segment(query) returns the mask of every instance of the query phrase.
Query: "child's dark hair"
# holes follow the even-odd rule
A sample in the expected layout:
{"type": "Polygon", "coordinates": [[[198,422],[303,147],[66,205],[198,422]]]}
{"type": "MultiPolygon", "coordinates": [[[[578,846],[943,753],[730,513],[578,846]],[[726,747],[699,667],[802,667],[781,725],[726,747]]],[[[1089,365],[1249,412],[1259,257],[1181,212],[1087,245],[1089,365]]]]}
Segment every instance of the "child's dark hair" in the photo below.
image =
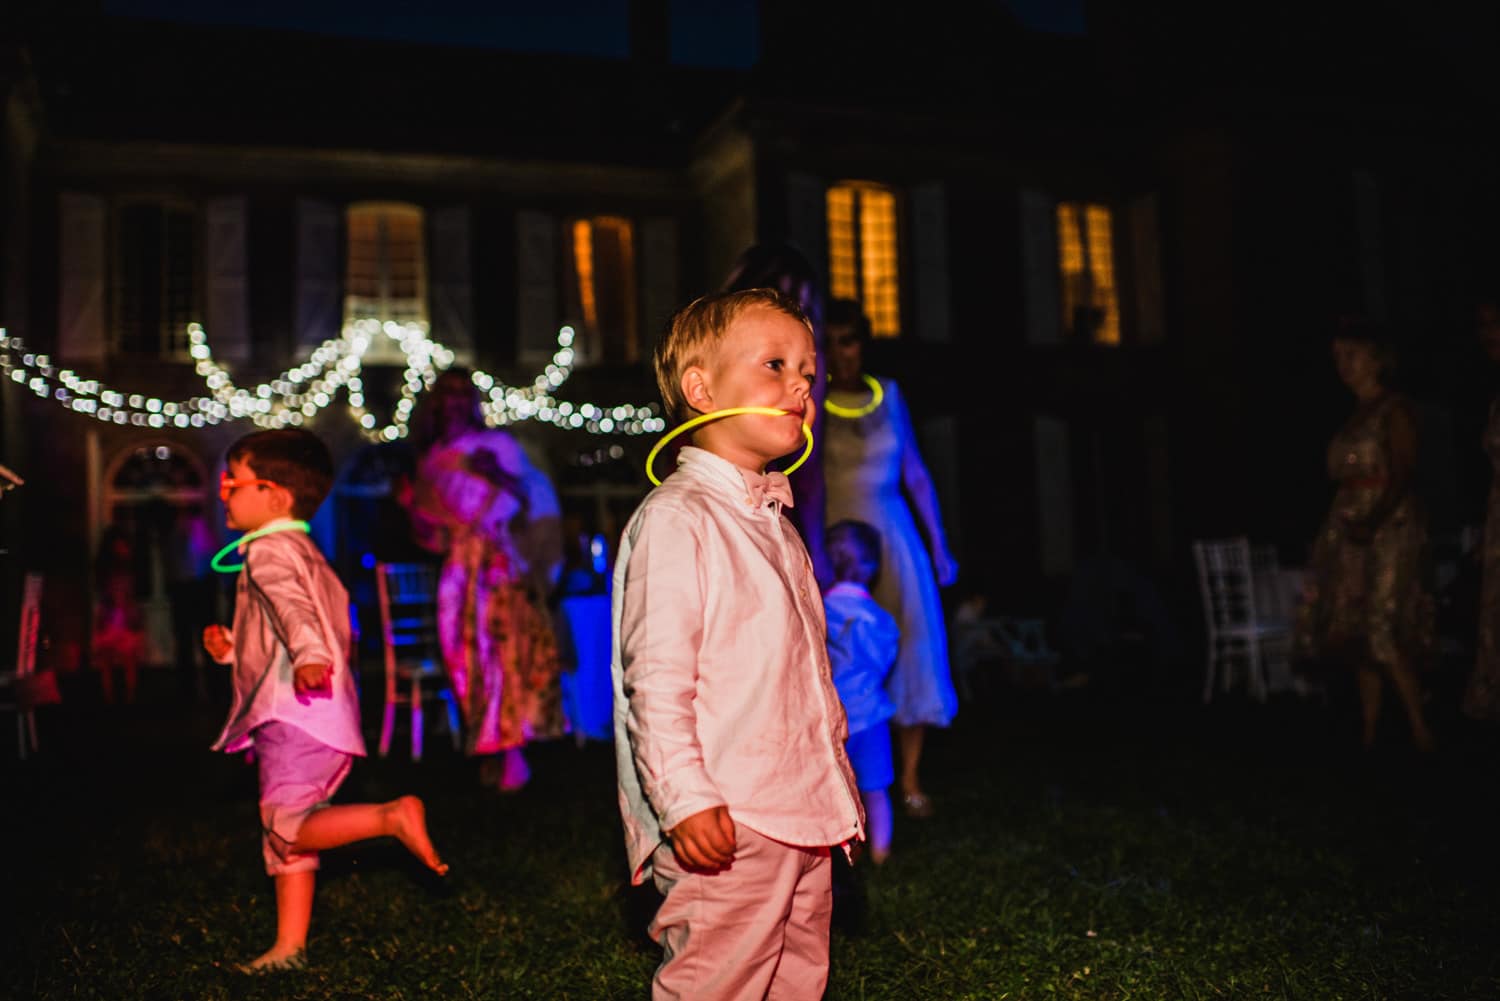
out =
{"type": "Polygon", "coordinates": [[[826,318],[826,327],[830,328],[844,326],[850,327],[852,332],[861,343],[866,344],[872,339],[872,328],[870,320],[856,300],[845,298],[836,298],[829,303],[826,318]]]}
{"type": "Polygon", "coordinates": [[[850,519],[838,521],[827,529],[825,543],[836,581],[849,581],[869,587],[879,573],[881,561],[881,538],[878,530],[864,522],[850,519]]]}
{"type": "Polygon", "coordinates": [[[1358,315],[1345,315],[1338,318],[1330,337],[1331,342],[1345,341],[1360,344],[1368,349],[1379,367],[1379,378],[1383,386],[1390,387],[1397,374],[1398,356],[1395,334],[1389,326],[1358,315]]]}
{"type": "Polygon", "coordinates": [[[333,464],[331,455],[325,444],[314,434],[303,429],[288,428],[262,431],[243,436],[231,445],[225,461],[240,461],[249,465],[257,477],[271,481],[288,490],[293,496],[292,515],[303,520],[311,518],[328,494],[333,483],[333,464]]]}

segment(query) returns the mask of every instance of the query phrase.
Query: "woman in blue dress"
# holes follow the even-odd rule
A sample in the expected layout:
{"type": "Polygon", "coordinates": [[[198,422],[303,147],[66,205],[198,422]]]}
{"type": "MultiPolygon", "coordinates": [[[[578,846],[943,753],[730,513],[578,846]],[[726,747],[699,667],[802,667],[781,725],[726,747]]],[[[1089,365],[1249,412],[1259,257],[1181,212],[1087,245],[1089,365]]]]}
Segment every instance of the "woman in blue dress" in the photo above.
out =
{"type": "Polygon", "coordinates": [[[851,518],[877,528],[884,543],[883,567],[872,595],[901,625],[900,649],[886,688],[896,707],[895,723],[901,760],[900,789],[905,810],[911,816],[929,816],[933,805],[920,784],[919,767],[926,726],[947,727],[957,711],[957,698],[951,678],[939,586],[948,586],[956,579],[958,567],[946,544],[936,492],[919,452],[911,420],[895,382],[863,374],[863,349],[870,336],[870,323],[854,300],[833,300],[827,314],[827,352],[830,381],[822,434],[829,524],[851,518]]]}

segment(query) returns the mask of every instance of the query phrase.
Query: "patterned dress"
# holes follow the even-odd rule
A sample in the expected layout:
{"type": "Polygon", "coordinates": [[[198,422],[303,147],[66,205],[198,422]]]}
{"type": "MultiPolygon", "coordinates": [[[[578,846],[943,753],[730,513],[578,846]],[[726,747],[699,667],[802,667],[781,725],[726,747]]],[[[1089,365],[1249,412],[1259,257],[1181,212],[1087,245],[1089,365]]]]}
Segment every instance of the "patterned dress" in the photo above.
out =
{"type": "Polygon", "coordinates": [[[1338,484],[1332,506],[1314,544],[1310,568],[1310,597],[1298,612],[1296,647],[1302,659],[1342,665],[1373,664],[1385,670],[1426,667],[1433,644],[1435,605],[1423,578],[1426,553],[1426,526],[1416,498],[1408,488],[1364,543],[1351,537],[1349,522],[1367,521],[1377,510],[1392,474],[1391,433],[1393,420],[1414,421],[1409,401],[1389,393],[1369,407],[1357,411],[1332,439],[1327,456],[1329,475],[1338,484]]]}
{"type": "MultiPolygon", "coordinates": [[[[888,677],[886,689],[896,707],[896,724],[948,726],[957,711],[957,698],[951,678],[944,618],[934,567],[903,490],[904,473],[914,464],[921,464],[913,427],[900,392],[892,381],[881,380],[885,401],[874,412],[853,420],[825,415],[824,438],[828,524],[847,518],[867,522],[881,534],[882,565],[872,597],[898,621],[900,642],[896,663],[888,677]]],[[[829,398],[841,405],[856,409],[869,401],[870,394],[833,392],[829,398]]]]}
{"type": "Polygon", "coordinates": [[[466,751],[473,755],[488,755],[564,733],[556,640],[538,582],[540,575],[529,572],[514,535],[524,527],[532,495],[550,495],[550,486],[541,491],[543,474],[531,465],[512,436],[501,430],[476,430],[433,446],[420,460],[413,501],[413,520],[426,544],[446,549],[438,587],[438,633],[445,666],[464,720],[466,751]],[[492,452],[500,467],[526,485],[528,504],[470,469],[471,456],[480,451],[492,452]]]}
{"type": "Polygon", "coordinates": [[[1500,720],[1500,399],[1491,404],[1483,445],[1495,470],[1489,495],[1482,549],[1482,578],[1475,666],[1463,697],[1462,710],[1473,719],[1500,720]]]}

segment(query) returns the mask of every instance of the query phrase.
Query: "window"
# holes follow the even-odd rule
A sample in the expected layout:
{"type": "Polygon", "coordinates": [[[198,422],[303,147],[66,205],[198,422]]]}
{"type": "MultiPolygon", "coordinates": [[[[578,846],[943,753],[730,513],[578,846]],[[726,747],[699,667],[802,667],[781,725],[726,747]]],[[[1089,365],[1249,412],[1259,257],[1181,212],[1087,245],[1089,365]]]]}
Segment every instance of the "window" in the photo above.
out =
{"type": "Polygon", "coordinates": [[[154,357],[188,354],[187,325],[201,318],[200,258],[201,238],[197,207],[181,203],[137,203],[123,204],[117,212],[115,314],[118,350],[124,353],[154,357]]]}
{"type": "Polygon", "coordinates": [[[1063,327],[1072,338],[1102,345],[1117,345],[1121,342],[1119,300],[1114,259],[1112,213],[1107,207],[1095,203],[1061,202],[1056,205],[1057,242],[1062,295],[1063,327]]]}
{"type": "Polygon", "coordinates": [[[424,240],[424,213],[418,206],[392,203],[361,203],[349,206],[346,217],[347,237],[344,314],[346,323],[358,319],[373,319],[403,323],[425,323],[427,319],[427,275],[424,240]]]}
{"type": "Polygon", "coordinates": [[[640,360],[634,227],[630,219],[614,216],[595,216],[568,220],[564,225],[564,245],[567,249],[565,290],[569,309],[582,327],[581,348],[582,361],[598,363],[634,363],[640,360]]]}
{"type": "Polygon", "coordinates": [[[845,180],[828,189],[826,199],[831,293],[834,297],[855,299],[860,302],[871,322],[873,335],[879,337],[897,337],[901,329],[899,248],[896,215],[896,197],[892,189],[870,182],[845,180]]]}

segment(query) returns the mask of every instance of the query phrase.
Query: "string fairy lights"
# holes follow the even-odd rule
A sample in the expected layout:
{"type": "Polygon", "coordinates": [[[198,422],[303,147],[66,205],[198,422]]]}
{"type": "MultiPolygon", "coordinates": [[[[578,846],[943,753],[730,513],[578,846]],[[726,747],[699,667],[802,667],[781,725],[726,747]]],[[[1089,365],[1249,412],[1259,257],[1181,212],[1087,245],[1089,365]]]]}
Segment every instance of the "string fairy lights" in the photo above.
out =
{"type": "MultiPolygon", "coordinates": [[[[205,331],[197,323],[188,326],[189,352],[198,375],[203,378],[207,394],[174,401],[138,393],[126,393],[53,364],[48,355],[27,351],[23,341],[0,328],[0,376],[27,387],[38,397],[54,400],[66,409],[111,424],[152,429],[198,428],[246,418],[262,428],[299,426],[332,405],[342,390],[350,414],[370,440],[387,442],[406,437],[417,399],[455,359],[452,351],[429,337],[425,324],[400,324],[364,319],[347,324],[339,337],[316,346],[306,361],[253,388],[237,386],[230,373],[214,359],[205,331]],[[391,420],[384,425],[366,408],[362,371],[364,355],[378,336],[396,342],[405,360],[400,393],[391,420]]],[[[484,371],[474,371],[472,380],[481,393],[484,418],[493,426],[532,420],[598,435],[640,435],[663,431],[666,425],[653,404],[608,406],[559,400],[553,395],[573,373],[575,330],[564,325],[557,334],[558,347],[551,360],[529,385],[508,386],[484,371]]]]}

